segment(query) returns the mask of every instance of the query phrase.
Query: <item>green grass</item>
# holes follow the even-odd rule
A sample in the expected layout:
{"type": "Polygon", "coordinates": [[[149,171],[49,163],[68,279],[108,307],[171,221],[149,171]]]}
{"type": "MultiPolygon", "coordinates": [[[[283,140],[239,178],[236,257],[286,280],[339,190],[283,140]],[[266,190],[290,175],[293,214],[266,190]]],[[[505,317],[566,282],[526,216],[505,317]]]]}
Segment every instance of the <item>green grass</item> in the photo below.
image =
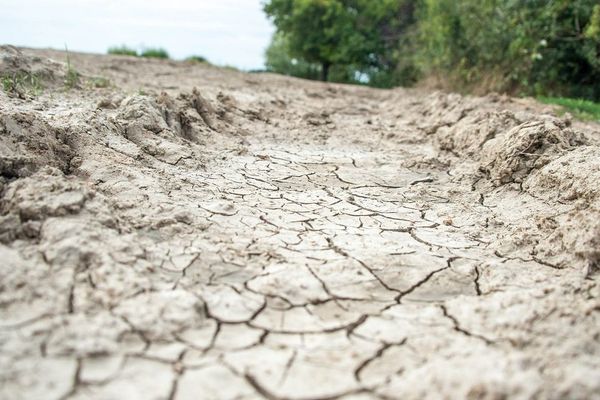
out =
{"type": "Polygon", "coordinates": [[[78,87],[80,79],[80,75],[79,74],[76,70],[71,67],[68,67],[65,77],[65,82],[64,80],[65,86],[66,88],[71,89],[78,87]]]}
{"type": "Polygon", "coordinates": [[[583,120],[600,121],[600,103],[596,103],[588,100],[557,97],[539,97],[538,100],[546,104],[560,105],[565,112],[570,112],[576,117],[583,120]]]}
{"type": "Polygon", "coordinates": [[[126,46],[127,45],[122,45],[120,46],[114,46],[109,48],[107,52],[108,54],[115,55],[136,56],[138,55],[137,50],[126,46]]]}
{"type": "Polygon", "coordinates": [[[80,82],[80,76],[79,72],[75,70],[71,63],[70,54],[67,47],[65,46],[67,65],[67,70],[65,75],[65,79],[64,83],[66,88],[70,89],[77,88],[80,82]]]}
{"type": "Polygon", "coordinates": [[[4,91],[10,94],[14,94],[22,97],[26,95],[38,96],[43,90],[39,77],[33,73],[23,72],[19,72],[11,74],[5,74],[0,77],[0,82],[4,91]]]}
{"type": "Polygon", "coordinates": [[[167,51],[165,49],[161,48],[147,48],[142,51],[140,55],[142,57],[148,58],[152,58],[169,59],[169,55],[167,51]]]}

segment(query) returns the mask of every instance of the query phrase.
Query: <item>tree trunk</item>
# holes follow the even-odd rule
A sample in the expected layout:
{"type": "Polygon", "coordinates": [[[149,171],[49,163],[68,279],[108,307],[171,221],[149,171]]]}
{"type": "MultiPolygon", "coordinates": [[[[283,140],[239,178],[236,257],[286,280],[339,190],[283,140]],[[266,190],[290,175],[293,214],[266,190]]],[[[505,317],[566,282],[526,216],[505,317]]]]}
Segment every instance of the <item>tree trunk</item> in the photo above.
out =
{"type": "Polygon", "coordinates": [[[331,65],[329,62],[324,62],[322,63],[321,80],[325,82],[328,82],[329,72],[331,65]]]}

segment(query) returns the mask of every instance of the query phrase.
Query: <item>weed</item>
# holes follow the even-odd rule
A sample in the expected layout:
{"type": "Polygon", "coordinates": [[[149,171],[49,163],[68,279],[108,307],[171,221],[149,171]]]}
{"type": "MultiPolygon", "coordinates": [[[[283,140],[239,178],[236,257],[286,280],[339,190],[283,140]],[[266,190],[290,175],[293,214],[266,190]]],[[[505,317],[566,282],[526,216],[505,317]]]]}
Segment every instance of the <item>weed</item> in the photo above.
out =
{"type": "Polygon", "coordinates": [[[115,55],[134,56],[138,56],[138,54],[137,50],[126,46],[127,45],[123,45],[119,46],[114,46],[109,48],[107,52],[108,54],[115,55]]]}
{"type": "Polygon", "coordinates": [[[75,70],[71,64],[69,51],[65,44],[65,48],[67,60],[67,69],[65,77],[65,85],[68,89],[72,89],[78,87],[80,80],[80,76],[79,72],[75,70]]]}
{"type": "Polygon", "coordinates": [[[19,97],[24,98],[28,95],[36,96],[40,95],[43,90],[39,77],[33,73],[19,71],[12,74],[5,74],[0,77],[0,80],[4,91],[10,94],[16,95],[19,97]]]}
{"type": "Polygon", "coordinates": [[[558,97],[539,97],[538,100],[546,104],[552,104],[561,106],[565,112],[568,111],[572,113],[576,117],[583,120],[587,120],[600,121],[600,103],[596,103],[588,100],[568,98],[558,97]]]}
{"type": "Polygon", "coordinates": [[[65,78],[65,85],[68,89],[72,89],[77,87],[78,86],[80,77],[78,72],[72,68],[68,68],[65,78]]]}
{"type": "Polygon", "coordinates": [[[40,79],[36,74],[30,73],[27,77],[26,81],[28,81],[29,86],[33,95],[37,96],[41,94],[43,90],[43,86],[40,79]]]}
{"type": "Polygon", "coordinates": [[[142,57],[148,58],[152,58],[169,59],[169,55],[167,51],[165,49],[161,48],[147,48],[142,51],[140,55],[142,57]]]}
{"type": "Polygon", "coordinates": [[[19,83],[16,76],[4,75],[3,75],[1,81],[2,79],[3,90],[8,93],[11,93],[16,92],[19,83]]]}

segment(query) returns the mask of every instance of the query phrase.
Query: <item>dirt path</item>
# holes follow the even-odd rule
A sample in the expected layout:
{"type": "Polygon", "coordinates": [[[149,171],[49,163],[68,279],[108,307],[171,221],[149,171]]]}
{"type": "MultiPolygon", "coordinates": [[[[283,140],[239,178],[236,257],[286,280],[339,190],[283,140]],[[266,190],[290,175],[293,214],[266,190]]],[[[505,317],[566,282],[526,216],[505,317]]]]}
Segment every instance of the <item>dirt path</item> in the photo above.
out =
{"type": "Polygon", "coordinates": [[[64,90],[65,68],[62,52],[0,49],[2,71],[36,73],[46,88],[38,97],[0,95],[0,399],[275,399],[600,398],[600,183],[599,126],[558,118],[534,102],[494,96],[482,98],[404,90],[385,91],[301,81],[270,75],[248,75],[203,65],[80,54],[71,54],[71,63],[83,76],[79,88],[64,90]]]}

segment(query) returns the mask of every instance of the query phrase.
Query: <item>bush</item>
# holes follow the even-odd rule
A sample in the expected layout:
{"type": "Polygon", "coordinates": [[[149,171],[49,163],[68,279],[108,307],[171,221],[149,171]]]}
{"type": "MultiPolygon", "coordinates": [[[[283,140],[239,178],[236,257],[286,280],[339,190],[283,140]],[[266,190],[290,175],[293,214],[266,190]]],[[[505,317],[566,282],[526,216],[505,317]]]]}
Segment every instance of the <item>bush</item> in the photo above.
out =
{"type": "Polygon", "coordinates": [[[161,48],[147,48],[142,51],[140,55],[141,57],[150,58],[169,59],[169,55],[167,51],[165,49],[161,48]]]}
{"type": "Polygon", "coordinates": [[[412,84],[421,78],[437,78],[448,88],[465,92],[482,92],[497,91],[520,95],[539,95],[600,100],[600,4],[596,0],[268,0],[263,7],[278,30],[267,52],[267,68],[272,71],[312,79],[317,79],[320,70],[329,80],[383,87],[412,84]]]}
{"type": "Polygon", "coordinates": [[[205,57],[197,55],[193,55],[186,58],[186,61],[204,63],[208,63],[208,61],[205,57]]]}
{"type": "Polygon", "coordinates": [[[452,88],[485,91],[503,91],[515,94],[543,94],[600,99],[600,36],[600,7],[595,0],[531,0],[527,1],[511,0],[424,0],[418,15],[419,41],[419,65],[426,73],[446,77],[452,88]]]}
{"type": "Polygon", "coordinates": [[[130,48],[125,45],[121,45],[123,46],[117,46],[111,47],[109,48],[107,53],[113,55],[137,56],[137,50],[130,48]]]}

